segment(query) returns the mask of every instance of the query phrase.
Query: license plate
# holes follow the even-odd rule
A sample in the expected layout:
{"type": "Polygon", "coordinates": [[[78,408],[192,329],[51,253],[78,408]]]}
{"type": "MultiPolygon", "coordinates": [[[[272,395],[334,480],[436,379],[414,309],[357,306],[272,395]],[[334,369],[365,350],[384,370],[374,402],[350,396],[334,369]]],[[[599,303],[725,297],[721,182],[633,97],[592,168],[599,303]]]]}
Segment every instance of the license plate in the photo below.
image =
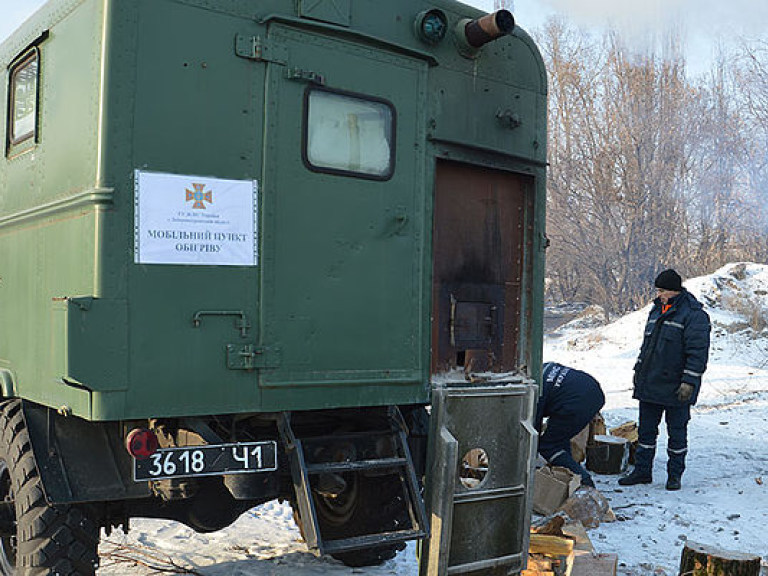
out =
{"type": "Polygon", "coordinates": [[[145,460],[134,459],[134,481],[141,481],[183,477],[205,476],[273,471],[277,469],[277,450],[275,441],[266,441],[169,448],[162,448],[145,460]]]}

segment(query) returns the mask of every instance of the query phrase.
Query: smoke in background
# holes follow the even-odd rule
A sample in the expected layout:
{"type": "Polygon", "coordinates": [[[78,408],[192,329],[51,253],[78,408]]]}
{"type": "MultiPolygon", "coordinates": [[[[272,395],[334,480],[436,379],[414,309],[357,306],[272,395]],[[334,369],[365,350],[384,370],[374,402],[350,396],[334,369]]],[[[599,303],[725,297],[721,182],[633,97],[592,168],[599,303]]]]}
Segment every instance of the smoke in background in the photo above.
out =
{"type": "Polygon", "coordinates": [[[755,35],[764,33],[768,20],[768,3],[758,0],[653,0],[646,2],[637,2],[624,0],[518,0],[518,4],[527,3],[536,3],[550,8],[554,11],[562,13],[580,24],[608,24],[627,31],[639,31],[673,27],[677,28],[682,27],[696,33],[715,35],[755,35]]]}
{"type": "MultiPolygon", "coordinates": [[[[529,32],[538,28],[552,16],[561,16],[572,25],[597,32],[610,28],[619,32],[621,40],[636,51],[662,53],[669,47],[664,45],[665,38],[674,37],[685,55],[689,72],[698,73],[705,72],[710,66],[721,47],[733,46],[741,40],[768,39],[768,3],[764,0],[649,0],[643,3],[632,0],[514,0],[514,12],[517,22],[529,32]]],[[[462,0],[469,4],[486,11],[494,9],[494,0],[462,0]]]]}

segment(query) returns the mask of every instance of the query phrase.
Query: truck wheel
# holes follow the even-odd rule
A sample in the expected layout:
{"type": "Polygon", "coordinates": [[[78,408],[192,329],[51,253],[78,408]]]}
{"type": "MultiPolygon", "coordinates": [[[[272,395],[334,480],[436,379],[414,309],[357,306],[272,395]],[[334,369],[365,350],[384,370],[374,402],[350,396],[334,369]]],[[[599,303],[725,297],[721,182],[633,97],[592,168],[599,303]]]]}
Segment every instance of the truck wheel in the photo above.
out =
{"type": "MultiPolygon", "coordinates": [[[[314,501],[321,535],[324,540],[342,539],[355,536],[395,531],[409,525],[410,521],[400,485],[399,478],[391,476],[368,476],[358,473],[348,473],[342,475],[347,484],[346,489],[340,494],[333,498],[314,493],[314,501]]],[[[394,557],[398,551],[405,548],[405,544],[399,543],[331,554],[349,567],[356,567],[378,565],[394,557]]],[[[298,516],[298,509],[294,507],[294,516],[303,535],[302,521],[298,516]]]]}
{"type": "Polygon", "coordinates": [[[20,400],[11,400],[0,405],[0,502],[13,503],[16,527],[15,534],[6,532],[0,539],[0,573],[6,576],[41,576],[53,574],[64,576],[94,576],[98,563],[98,550],[99,527],[89,516],[84,508],[69,505],[53,506],[47,504],[22,413],[20,400]]]}

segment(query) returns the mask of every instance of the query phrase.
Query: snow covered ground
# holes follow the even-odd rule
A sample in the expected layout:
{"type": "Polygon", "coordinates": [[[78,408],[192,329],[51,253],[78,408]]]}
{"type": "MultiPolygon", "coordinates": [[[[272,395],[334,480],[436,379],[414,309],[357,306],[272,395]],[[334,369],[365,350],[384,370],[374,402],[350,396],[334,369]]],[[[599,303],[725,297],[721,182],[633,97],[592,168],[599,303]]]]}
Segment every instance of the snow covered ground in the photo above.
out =
{"type": "MultiPolygon", "coordinates": [[[[597,486],[609,500],[619,520],[589,531],[596,551],[618,553],[621,576],[677,576],[683,543],[687,540],[763,556],[763,574],[768,574],[768,331],[768,265],[731,264],[711,275],[690,280],[684,285],[704,303],[713,323],[710,364],[689,428],[689,455],[681,492],[665,491],[666,436],[663,429],[659,439],[654,484],[620,488],[614,476],[595,476],[597,486]]],[[[297,576],[349,574],[416,576],[418,572],[412,544],[393,560],[374,568],[349,568],[330,558],[317,558],[308,552],[292,520],[290,507],[270,502],[243,515],[232,527],[204,536],[174,522],[136,519],[128,536],[118,530],[101,544],[102,567],[97,574],[126,576],[156,574],[147,564],[167,568],[171,562],[193,570],[187,573],[211,576],[297,576]]],[[[577,318],[546,339],[544,357],[588,371],[602,383],[607,399],[603,415],[609,427],[637,418],[637,403],[631,397],[632,367],[638,352],[648,307],[600,328],[587,317],[577,318]]]]}

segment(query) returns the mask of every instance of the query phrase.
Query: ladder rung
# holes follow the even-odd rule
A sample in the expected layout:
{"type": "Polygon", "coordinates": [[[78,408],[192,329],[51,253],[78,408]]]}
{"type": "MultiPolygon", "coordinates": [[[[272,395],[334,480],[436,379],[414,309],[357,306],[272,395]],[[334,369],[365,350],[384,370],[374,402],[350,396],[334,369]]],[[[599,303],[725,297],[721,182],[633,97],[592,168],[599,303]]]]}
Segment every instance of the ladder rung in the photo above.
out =
{"type": "Polygon", "coordinates": [[[375,470],[397,468],[404,468],[407,464],[406,458],[386,458],[384,459],[375,459],[356,461],[335,462],[312,464],[307,464],[306,468],[309,474],[357,471],[366,470],[375,470]]]}
{"type": "Polygon", "coordinates": [[[392,437],[397,433],[392,430],[363,430],[365,431],[352,432],[341,434],[314,436],[299,436],[298,439],[305,443],[328,442],[343,440],[348,440],[379,437],[392,437]]]}
{"type": "Polygon", "coordinates": [[[354,537],[345,539],[327,540],[323,541],[323,549],[325,553],[335,553],[343,551],[353,550],[375,546],[385,545],[402,542],[414,539],[424,538],[426,535],[423,530],[404,530],[402,531],[390,532],[354,537]]]}

